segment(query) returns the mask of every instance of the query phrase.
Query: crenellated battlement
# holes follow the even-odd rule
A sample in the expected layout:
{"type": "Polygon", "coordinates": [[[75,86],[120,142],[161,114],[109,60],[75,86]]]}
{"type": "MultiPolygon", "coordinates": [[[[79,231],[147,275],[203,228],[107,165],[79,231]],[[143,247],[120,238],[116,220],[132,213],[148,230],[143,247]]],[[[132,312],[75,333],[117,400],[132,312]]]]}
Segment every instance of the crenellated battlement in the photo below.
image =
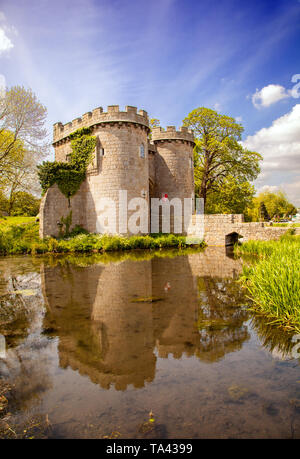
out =
{"type": "Polygon", "coordinates": [[[186,141],[194,143],[194,138],[193,131],[188,129],[188,128],[183,126],[179,128],[178,132],[175,126],[168,126],[167,125],[166,130],[161,127],[157,127],[152,129],[152,140],[154,143],[160,141],[164,141],[179,140],[186,141]]]}
{"type": "Polygon", "coordinates": [[[131,106],[126,106],[124,111],[120,111],[119,105],[112,105],[107,107],[107,112],[104,112],[102,107],[96,108],[90,112],[87,112],[80,117],[73,120],[63,125],[61,122],[55,123],[53,127],[53,144],[67,137],[76,130],[83,127],[89,127],[103,123],[111,123],[115,122],[120,123],[124,122],[127,123],[132,123],[141,125],[148,129],[149,129],[149,121],[147,112],[144,110],[137,111],[137,107],[131,106]]]}

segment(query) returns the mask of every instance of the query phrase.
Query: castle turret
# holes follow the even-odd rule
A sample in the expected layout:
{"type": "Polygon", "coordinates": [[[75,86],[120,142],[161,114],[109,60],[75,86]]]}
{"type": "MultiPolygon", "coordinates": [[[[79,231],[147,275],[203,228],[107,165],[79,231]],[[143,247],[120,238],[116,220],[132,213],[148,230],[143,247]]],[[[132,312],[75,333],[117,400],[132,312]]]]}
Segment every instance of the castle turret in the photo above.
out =
{"type": "MultiPolygon", "coordinates": [[[[192,132],[185,127],[181,127],[177,132],[175,126],[168,126],[165,131],[162,127],[154,128],[152,132],[152,139],[157,151],[155,155],[155,185],[153,195],[158,198],[167,197],[170,201],[174,198],[179,198],[182,205],[182,213],[184,209],[184,198],[194,198],[194,174],[193,157],[194,137],[192,132]]],[[[174,232],[174,221],[172,221],[172,207],[171,209],[171,232],[174,232]]]]}
{"type": "MultiPolygon", "coordinates": [[[[118,105],[112,105],[107,107],[107,112],[103,112],[102,107],[97,108],[66,124],[56,123],[54,127],[54,139],[55,157],[57,161],[66,161],[71,149],[69,135],[80,127],[91,127],[93,135],[97,136],[97,146],[93,163],[89,168],[84,190],[85,194],[85,201],[84,208],[86,216],[85,228],[91,232],[102,232],[102,228],[98,218],[101,212],[98,204],[101,198],[107,198],[116,203],[116,216],[119,216],[119,194],[120,190],[127,191],[128,202],[133,198],[141,197],[149,201],[149,177],[148,154],[148,140],[149,124],[147,112],[143,110],[137,111],[137,107],[126,106],[124,111],[120,111],[118,105]]],[[[128,210],[125,226],[119,224],[119,218],[116,222],[116,231],[120,233],[131,233],[126,227],[127,221],[136,209],[128,210]]],[[[148,227],[145,232],[148,232],[148,227]]]]}

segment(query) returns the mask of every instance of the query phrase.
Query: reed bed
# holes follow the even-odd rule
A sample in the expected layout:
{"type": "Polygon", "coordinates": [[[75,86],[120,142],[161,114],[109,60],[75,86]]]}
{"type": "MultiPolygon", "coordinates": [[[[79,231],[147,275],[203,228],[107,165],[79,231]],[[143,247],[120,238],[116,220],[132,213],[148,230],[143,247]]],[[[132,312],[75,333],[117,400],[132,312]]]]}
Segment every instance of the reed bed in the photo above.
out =
{"type": "Polygon", "coordinates": [[[241,279],[242,284],[247,288],[253,303],[253,308],[258,312],[262,313],[271,319],[271,323],[275,323],[288,329],[300,332],[300,236],[285,235],[278,241],[250,241],[235,248],[235,254],[245,256],[246,260],[244,264],[241,279]]]}

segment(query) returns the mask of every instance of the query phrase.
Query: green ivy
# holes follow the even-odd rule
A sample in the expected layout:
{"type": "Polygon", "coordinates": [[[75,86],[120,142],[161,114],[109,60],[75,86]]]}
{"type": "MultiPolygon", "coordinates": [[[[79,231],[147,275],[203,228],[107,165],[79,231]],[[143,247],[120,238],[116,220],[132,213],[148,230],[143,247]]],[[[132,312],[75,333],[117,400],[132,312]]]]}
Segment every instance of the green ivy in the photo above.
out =
{"type": "Polygon", "coordinates": [[[70,228],[72,223],[72,209],[69,214],[65,217],[62,216],[58,225],[59,227],[59,237],[65,237],[69,236],[70,232],[70,228]],[[63,226],[65,226],[65,229],[63,229],[63,226]]]}
{"type": "Polygon", "coordinates": [[[96,146],[96,137],[90,135],[92,129],[88,128],[81,128],[69,135],[71,142],[72,153],[69,156],[69,163],[53,161],[53,162],[47,161],[37,166],[39,179],[42,189],[43,194],[56,182],[60,190],[68,199],[77,193],[81,184],[85,180],[86,174],[86,169],[93,159],[93,153],[96,146]]]}

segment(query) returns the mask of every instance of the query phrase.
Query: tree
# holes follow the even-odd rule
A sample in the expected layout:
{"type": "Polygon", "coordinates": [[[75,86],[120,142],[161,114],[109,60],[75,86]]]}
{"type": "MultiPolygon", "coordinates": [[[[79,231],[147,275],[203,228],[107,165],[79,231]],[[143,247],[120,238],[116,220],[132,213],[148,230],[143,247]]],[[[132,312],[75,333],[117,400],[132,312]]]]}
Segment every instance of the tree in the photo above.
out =
{"type": "Polygon", "coordinates": [[[149,124],[150,124],[150,128],[152,129],[160,126],[160,120],[155,118],[151,118],[149,124]]]}
{"type": "MultiPolygon", "coordinates": [[[[3,162],[5,173],[1,174],[0,179],[0,186],[5,193],[7,198],[7,211],[10,216],[12,214],[15,197],[15,193],[20,192],[34,193],[39,194],[40,192],[40,188],[37,175],[36,164],[36,160],[32,157],[31,153],[24,149],[23,142],[19,140],[14,144],[14,146],[3,162]]],[[[4,130],[0,136],[6,136],[9,140],[12,134],[4,130]]]]}
{"type": "Polygon", "coordinates": [[[282,191],[273,192],[267,191],[260,192],[258,196],[254,197],[252,205],[247,210],[250,216],[252,221],[258,221],[261,217],[260,208],[261,210],[261,204],[264,203],[269,219],[278,219],[283,217],[287,217],[293,215],[297,213],[297,209],[293,204],[289,202],[286,196],[282,191]]]}
{"type": "Polygon", "coordinates": [[[259,213],[260,221],[269,221],[270,219],[269,215],[266,208],[265,203],[262,201],[261,200],[259,207],[259,213]]]}
{"type": "Polygon", "coordinates": [[[9,215],[13,215],[16,216],[20,215],[27,216],[35,216],[39,213],[40,200],[31,194],[31,193],[19,191],[14,193],[12,199],[9,203],[10,207],[9,211],[9,215]]]}
{"type": "Polygon", "coordinates": [[[18,151],[21,145],[31,156],[37,162],[47,153],[49,145],[45,140],[47,132],[44,126],[46,119],[47,112],[46,107],[41,104],[31,89],[26,89],[20,86],[15,86],[10,89],[6,89],[3,96],[0,99],[0,176],[9,175],[10,171],[9,166],[14,163],[16,151],[18,151]]]}
{"type": "Polygon", "coordinates": [[[259,163],[262,158],[260,154],[248,150],[243,147],[240,142],[243,128],[240,124],[236,123],[235,119],[225,115],[222,115],[213,110],[203,107],[199,107],[191,112],[183,121],[183,125],[193,129],[196,138],[195,155],[195,173],[196,195],[204,199],[205,206],[209,194],[213,193],[218,191],[229,177],[236,179],[241,183],[254,180],[260,172],[260,168],[259,163]]]}
{"type": "Polygon", "coordinates": [[[245,214],[245,218],[248,219],[247,208],[251,206],[255,192],[255,188],[247,181],[240,181],[229,175],[216,190],[208,194],[206,202],[206,213],[219,213],[226,214],[230,213],[237,214],[245,214]]]}
{"type": "Polygon", "coordinates": [[[2,187],[4,183],[11,180],[11,174],[13,173],[13,169],[21,165],[25,154],[25,150],[23,142],[19,139],[15,140],[13,133],[7,130],[0,129],[0,157],[2,154],[2,158],[0,164],[0,184],[2,187]],[[6,150],[10,152],[8,154],[4,154],[6,150]]]}
{"type": "Polygon", "coordinates": [[[156,118],[151,118],[149,122],[150,131],[148,136],[150,140],[152,137],[152,129],[160,126],[160,120],[156,118]]]}
{"type": "Polygon", "coordinates": [[[0,218],[2,214],[7,212],[8,205],[8,201],[3,189],[0,188],[0,218]]]}

